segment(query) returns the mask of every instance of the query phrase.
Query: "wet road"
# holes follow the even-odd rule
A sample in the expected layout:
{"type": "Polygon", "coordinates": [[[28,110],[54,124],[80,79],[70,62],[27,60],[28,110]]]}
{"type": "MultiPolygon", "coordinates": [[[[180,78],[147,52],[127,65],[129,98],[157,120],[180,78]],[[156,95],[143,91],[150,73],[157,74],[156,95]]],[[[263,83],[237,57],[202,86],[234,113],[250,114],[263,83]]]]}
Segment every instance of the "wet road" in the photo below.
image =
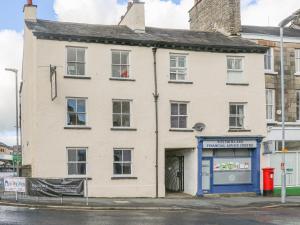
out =
{"type": "Polygon", "coordinates": [[[0,209],[0,225],[191,225],[246,225],[251,225],[264,224],[269,225],[273,224],[288,225],[300,225],[300,219],[299,208],[284,208],[262,209],[251,209],[235,210],[231,209],[220,211],[209,210],[191,211],[190,210],[184,211],[80,211],[58,210],[20,208],[1,206],[0,209]]]}

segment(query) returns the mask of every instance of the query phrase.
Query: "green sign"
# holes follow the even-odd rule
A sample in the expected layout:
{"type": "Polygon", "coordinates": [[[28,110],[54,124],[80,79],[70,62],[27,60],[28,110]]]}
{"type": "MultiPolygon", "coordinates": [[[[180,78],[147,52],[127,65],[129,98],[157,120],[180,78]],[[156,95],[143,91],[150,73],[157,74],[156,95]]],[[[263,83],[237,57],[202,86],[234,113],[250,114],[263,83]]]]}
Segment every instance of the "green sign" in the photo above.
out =
{"type": "Polygon", "coordinates": [[[20,163],[22,160],[22,155],[17,154],[19,155],[15,154],[13,156],[13,162],[16,163],[20,163]]]}

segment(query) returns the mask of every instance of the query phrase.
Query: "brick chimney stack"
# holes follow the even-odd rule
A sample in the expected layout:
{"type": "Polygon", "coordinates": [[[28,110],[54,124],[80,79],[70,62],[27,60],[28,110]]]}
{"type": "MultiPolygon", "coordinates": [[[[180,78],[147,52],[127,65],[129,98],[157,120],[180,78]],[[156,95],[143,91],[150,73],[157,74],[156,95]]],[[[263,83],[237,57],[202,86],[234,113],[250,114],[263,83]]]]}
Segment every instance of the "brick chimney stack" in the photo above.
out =
{"type": "Polygon", "coordinates": [[[23,9],[24,15],[24,19],[27,20],[31,20],[35,21],[37,18],[37,5],[33,5],[33,1],[31,0],[27,0],[27,4],[25,4],[23,9]]]}
{"type": "Polygon", "coordinates": [[[240,4],[240,0],[195,0],[194,2],[195,4],[189,12],[190,18],[190,30],[209,31],[217,31],[222,33],[226,35],[233,36],[240,35],[241,27],[240,4]]]}

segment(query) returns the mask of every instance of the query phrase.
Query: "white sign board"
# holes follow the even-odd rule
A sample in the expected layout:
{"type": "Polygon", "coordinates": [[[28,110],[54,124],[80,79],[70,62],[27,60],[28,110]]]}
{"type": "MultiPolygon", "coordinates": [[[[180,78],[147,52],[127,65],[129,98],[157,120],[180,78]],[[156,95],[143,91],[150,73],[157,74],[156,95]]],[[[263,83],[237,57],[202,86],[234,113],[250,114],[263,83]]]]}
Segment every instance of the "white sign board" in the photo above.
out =
{"type": "Polygon", "coordinates": [[[222,148],[255,148],[257,147],[257,143],[256,140],[236,140],[232,139],[234,140],[213,140],[203,141],[203,148],[209,149],[211,148],[215,149],[222,148]]]}
{"type": "Polygon", "coordinates": [[[8,178],[4,178],[4,188],[6,192],[20,192],[25,193],[26,191],[26,180],[25,178],[15,177],[12,177],[8,178]]]}

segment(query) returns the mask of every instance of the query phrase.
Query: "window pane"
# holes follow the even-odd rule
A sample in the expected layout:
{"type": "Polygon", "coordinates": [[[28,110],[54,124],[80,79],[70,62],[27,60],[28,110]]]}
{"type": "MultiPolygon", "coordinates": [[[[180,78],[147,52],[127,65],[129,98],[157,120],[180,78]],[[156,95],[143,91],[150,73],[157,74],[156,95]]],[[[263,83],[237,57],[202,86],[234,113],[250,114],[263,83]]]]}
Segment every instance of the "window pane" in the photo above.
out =
{"type": "Polygon", "coordinates": [[[77,69],[77,74],[75,75],[85,75],[85,64],[81,63],[77,63],[76,65],[77,69]]]}
{"type": "Polygon", "coordinates": [[[242,128],[243,126],[243,117],[239,117],[237,120],[237,127],[238,127],[242,128]]]}
{"type": "Polygon", "coordinates": [[[120,66],[112,66],[112,77],[120,77],[120,66]]]}
{"type": "Polygon", "coordinates": [[[129,53],[127,52],[121,52],[121,64],[124,65],[128,65],[129,63],[129,53]]]}
{"type": "Polygon", "coordinates": [[[121,102],[113,102],[113,113],[121,113],[121,102]]]}
{"type": "Polygon", "coordinates": [[[178,80],[185,80],[185,76],[186,78],[185,73],[179,73],[178,76],[178,80]]]}
{"type": "Polygon", "coordinates": [[[178,56],[178,67],[185,67],[185,57],[184,56],[180,56],[179,58],[178,56]]]}
{"type": "Polygon", "coordinates": [[[181,117],[183,116],[179,117],[179,128],[187,128],[187,117],[181,117]]]}
{"type": "Polygon", "coordinates": [[[77,173],[76,168],[76,163],[69,163],[68,166],[68,175],[73,175],[77,173]]]}
{"type": "Polygon", "coordinates": [[[85,125],[86,123],[86,114],[84,113],[79,113],[81,114],[77,114],[77,125],[85,125]]]}
{"type": "Polygon", "coordinates": [[[238,58],[236,58],[235,61],[235,69],[240,70],[242,69],[242,59],[238,58]]]}
{"type": "Polygon", "coordinates": [[[131,161],[131,150],[123,150],[123,161],[131,161]]]}
{"type": "Polygon", "coordinates": [[[75,62],[76,60],[76,49],[74,48],[67,48],[67,61],[70,62],[75,62]]]}
{"type": "Polygon", "coordinates": [[[116,127],[120,127],[121,125],[121,114],[114,114],[113,117],[113,126],[116,127]]]}
{"type": "Polygon", "coordinates": [[[171,71],[170,76],[170,80],[176,80],[176,73],[172,73],[171,71]]]}
{"type": "Polygon", "coordinates": [[[227,68],[230,69],[234,69],[234,60],[231,58],[227,58],[227,68]]]}
{"type": "Polygon", "coordinates": [[[122,150],[114,150],[114,161],[117,162],[122,161],[122,150]]]}
{"type": "Polygon", "coordinates": [[[187,115],[187,105],[185,104],[181,104],[179,105],[180,107],[180,115],[187,115]]]}
{"type": "Polygon", "coordinates": [[[120,163],[114,163],[114,174],[122,174],[122,167],[120,163]]]}
{"type": "Polygon", "coordinates": [[[78,171],[77,172],[78,175],[85,175],[86,173],[86,163],[78,163],[77,166],[78,171]]]}
{"type": "Polygon", "coordinates": [[[124,163],[123,166],[123,174],[131,174],[131,164],[129,163],[124,163]]]}
{"type": "Polygon", "coordinates": [[[85,62],[85,49],[83,48],[77,48],[77,60],[75,61],[83,63],[85,62]]]}
{"type": "Polygon", "coordinates": [[[86,150],[82,149],[80,150],[78,150],[77,153],[78,156],[77,161],[86,161],[86,150]]]}
{"type": "Polygon", "coordinates": [[[170,56],[170,67],[176,67],[176,57],[174,56],[170,56]]]}
{"type": "Polygon", "coordinates": [[[130,102],[123,101],[122,104],[122,113],[130,113],[130,102]]]}
{"type": "Polygon", "coordinates": [[[69,162],[74,161],[76,161],[76,150],[73,150],[69,149],[68,152],[68,160],[69,162]]]}
{"type": "Polygon", "coordinates": [[[244,106],[242,105],[238,105],[237,108],[238,111],[237,112],[238,115],[243,115],[244,113],[244,106]]]}
{"type": "Polygon", "coordinates": [[[232,127],[236,127],[237,126],[236,121],[236,117],[230,117],[229,120],[229,126],[232,127]]]}
{"type": "Polygon", "coordinates": [[[76,112],[76,100],[74,99],[68,99],[67,102],[68,112],[76,112]]]}
{"type": "Polygon", "coordinates": [[[230,105],[230,114],[233,115],[237,114],[236,105],[230,105]]]}
{"type": "Polygon", "coordinates": [[[171,116],[171,128],[178,128],[179,127],[179,123],[178,125],[179,122],[179,120],[178,116],[171,116]]]}
{"type": "Polygon", "coordinates": [[[77,74],[76,69],[76,63],[68,63],[67,68],[67,74],[70,75],[76,75],[77,74]]]}
{"type": "Polygon", "coordinates": [[[122,115],[122,126],[125,127],[130,127],[130,115],[122,115]]]}
{"type": "Polygon", "coordinates": [[[178,104],[176,103],[172,103],[171,106],[171,115],[178,115],[179,114],[178,111],[178,104]]]}
{"type": "Polygon", "coordinates": [[[70,125],[76,125],[77,124],[76,115],[75,113],[68,113],[68,119],[67,124],[70,125]]]}
{"type": "Polygon", "coordinates": [[[115,65],[115,64],[118,65],[120,64],[120,52],[112,52],[112,64],[115,65]]]}
{"type": "Polygon", "coordinates": [[[129,67],[127,66],[121,66],[121,77],[124,78],[128,78],[129,76],[129,67]]]}
{"type": "Polygon", "coordinates": [[[77,100],[77,112],[86,112],[85,105],[85,100],[77,100]]]}

